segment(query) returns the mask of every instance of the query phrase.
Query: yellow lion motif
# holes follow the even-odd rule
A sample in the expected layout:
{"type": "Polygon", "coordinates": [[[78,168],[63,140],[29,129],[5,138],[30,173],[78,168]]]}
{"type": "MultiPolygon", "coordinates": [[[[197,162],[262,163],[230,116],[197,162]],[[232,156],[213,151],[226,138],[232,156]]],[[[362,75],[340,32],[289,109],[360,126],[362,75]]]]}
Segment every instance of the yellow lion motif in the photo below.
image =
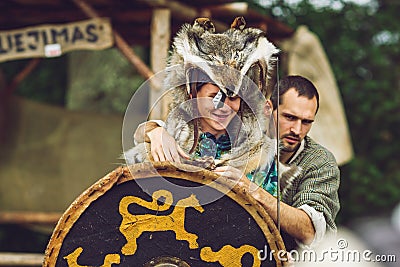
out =
{"type": "Polygon", "coordinates": [[[191,207],[202,213],[204,210],[194,194],[177,202],[175,207],[169,215],[162,215],[144,214],[137,215],[131,214],[128,210],[128,206],[131,204],[137,204],[150,210],[159,211],[166,211],[172,206],[173,198],[171,192],[164,190],[158,190],[153,193],[151,203],[140,198],[133,196],[126,196],[121,199],[119,207],[119,212],[123,218],[119,230],[125,237],[127,242],[122,248],[121,252],[125,255],[133,255],[137,249],[137,240],[143,232],[170,231],[174,231],[176,235],[176,240],[186,240],[189,244],[189,248],[193,249],[198,248],[197,235],[186,231],[184,223],[185,221],[185,212],[186,208],[191,207]],[[159,204],[158,200],[164,197],[163,204],[159,204]]]}

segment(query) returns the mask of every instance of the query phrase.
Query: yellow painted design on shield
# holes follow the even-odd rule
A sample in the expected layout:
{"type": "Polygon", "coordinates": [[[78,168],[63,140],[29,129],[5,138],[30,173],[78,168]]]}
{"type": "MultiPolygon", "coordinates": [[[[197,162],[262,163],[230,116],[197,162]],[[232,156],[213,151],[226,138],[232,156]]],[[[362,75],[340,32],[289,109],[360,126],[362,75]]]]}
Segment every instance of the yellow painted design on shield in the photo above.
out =
{"type": "Polygon", "coordinates": [[[163,215],[143,214],[137,215],[131,214],[128,210],[129,204],[136,204],[144,207],[150,210],[159,211],[166,211],[172,206],[173,198],[171,192],[164,190],[158,190],[153,193],[151,202],[142,199],[135,196],[126,196],[121,199],[119,207],[119,212],[123,218],[119,229],[126,239],[126,243],[122,248],[121,252],[125,255],[134,255],[137,249],[137,240],[143,232],[170,231],[174,231],[176,235],[176,240],[184,240],[188,242],[190,249],[195,249],[199,247],[197,241],[198,236],[185,230],[185,209],[191,207],[202,213],[204,210],[203,208],[194,194],[178,201],[169,215],[163,215]],[[160,198],[163,198],[163,203],[159,205],[160,198]]]}
{"type": "Polygon", "coordinates": [[[203,261],[210,262],[219,262],[222,266],[227,267],[242,267],[241,259],[246,253],[250,253],[253,257],[253,263],[252,267],[257,267],[261,266],[261,261],[259,257],[259,250],[253,246],[245,244],[238,248],[228,245],[223,246],[220,250],[216,252],[212,251],[211,247],[203,247],[200,252],[200,257],[203,261]]]}
{"type": "MultiPolygon", "coordinates": [[[[67,256],[64,257],[67,261],[68,266],[71,267],[89,267],[91,266],[84,265],[80,265],[77,263],[78,259],[78,258],[83,251],[83,249],[82,247],[78,247],[78,248],[67,256]]],[[[111,267],[113,263],[114,264],[119,264],[120,262],[120,255],[116,254],[107,254],[105,257],[103,265],[99,266],[102,267],[111,267]]]]}

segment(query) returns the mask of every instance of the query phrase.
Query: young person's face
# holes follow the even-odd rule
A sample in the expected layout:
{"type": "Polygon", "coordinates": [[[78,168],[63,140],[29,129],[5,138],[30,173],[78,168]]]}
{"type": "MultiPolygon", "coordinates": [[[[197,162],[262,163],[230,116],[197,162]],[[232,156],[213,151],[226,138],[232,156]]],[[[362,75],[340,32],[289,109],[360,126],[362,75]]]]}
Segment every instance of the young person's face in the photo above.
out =
{"type": "MultiPolygon", "coordinates": [[[[300,145],[301,142],[309,132],[314,121],[317,109],[317,101],[316,97],[309,99],[304,96],[298,96],[298,92],[293,88],[292,88],[282,95],[279,107],[279,127],[280,139],[283,146],[281,150],[282,152],[291,153],[296,151],[300,145]]],[[[275,109],[274,113],[275,121],[277,118],[277,113],[275,109]]]]}
{"type": "Polygon", "coordinates": [[[238,97],[232,98],[226,97],[223,108],[215,109],[212,99],[216,96],[219,91],[219,87],[215,85],[210,83],[205,83],[200,89],[197,93],[197,99],[198,107],[200,118],[200,123],[203,132],[209,132],[217,137],[222,134],[226,133],[226,129],[229,124],[238,111],[240,106],[240,98],[238,97]]]}

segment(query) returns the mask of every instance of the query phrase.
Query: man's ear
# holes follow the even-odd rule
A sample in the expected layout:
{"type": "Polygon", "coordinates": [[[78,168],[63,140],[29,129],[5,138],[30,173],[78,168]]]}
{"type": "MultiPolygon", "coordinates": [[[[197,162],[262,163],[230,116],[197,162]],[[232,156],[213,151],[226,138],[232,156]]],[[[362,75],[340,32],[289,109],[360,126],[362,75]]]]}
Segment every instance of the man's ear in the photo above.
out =
{"type": "Polygon", "coordinates": [[[271,115],[273,111],[273,108],[272,101],[268,99],[265,104],[264,109],[265,116],[267,116],[267,117],[271,115]]]}

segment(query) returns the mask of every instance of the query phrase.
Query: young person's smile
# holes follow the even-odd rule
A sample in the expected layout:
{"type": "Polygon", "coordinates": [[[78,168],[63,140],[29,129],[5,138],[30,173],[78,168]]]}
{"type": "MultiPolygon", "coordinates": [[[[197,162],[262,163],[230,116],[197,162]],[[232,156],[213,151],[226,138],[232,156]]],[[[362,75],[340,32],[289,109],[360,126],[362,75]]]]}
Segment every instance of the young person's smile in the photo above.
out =
{"type": "Polygon", "coordinates": [[[220,124],[225,124],[228,120],[230,121],[231,114],[233,113],[235,113],[231,110],[227,112],[222,112],[217,110],[217,111],[209,113],[212,115],[210,117],[216,120],[216,121],[222,123],[220,124]]]}
{"type": "Polygon", "coordinates": [[[208,84],[203,85],[197,93],[197,98],[198,108],[200,116],[200,123],[203,132],[209,132],[217,137],[222,134],[226,133],[226,128],[237,113],[239,109],[240,105],[240,97],[230,98],[226,97],[223,107],[216,109],[212,100],[216,96],[219,91],[219,87],[210,83],[206,83],[208,84]]]}

